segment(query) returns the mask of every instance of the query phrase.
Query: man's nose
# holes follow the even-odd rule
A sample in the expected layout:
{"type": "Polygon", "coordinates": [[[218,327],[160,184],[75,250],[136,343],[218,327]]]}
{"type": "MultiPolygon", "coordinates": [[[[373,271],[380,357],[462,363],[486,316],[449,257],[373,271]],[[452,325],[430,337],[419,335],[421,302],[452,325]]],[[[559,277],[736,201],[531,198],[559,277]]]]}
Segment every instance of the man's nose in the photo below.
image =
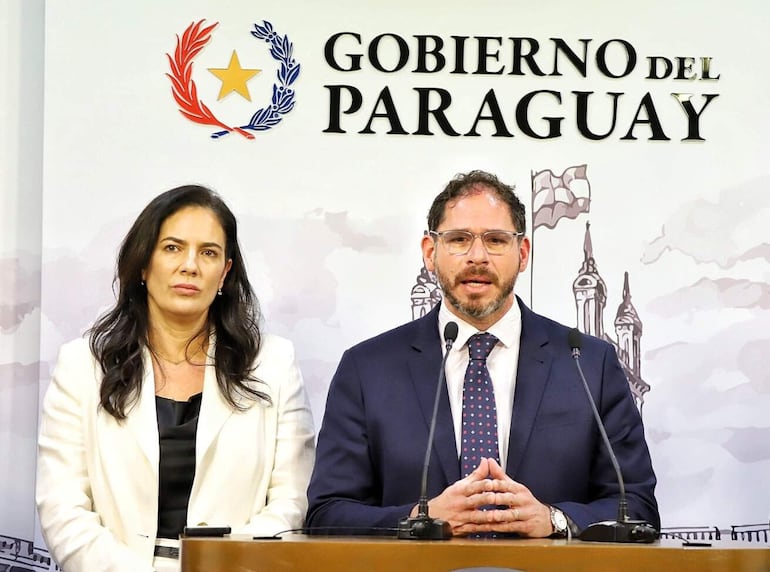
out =
{"type": "Polygon", "coordinates": [[[466,255],[470,261],[477,262],[482,261],[486,261],[488,258],[488,253],[484,244],[482,237],[477,235],[478,236],[474,236],[469,250],[466,255]]]}

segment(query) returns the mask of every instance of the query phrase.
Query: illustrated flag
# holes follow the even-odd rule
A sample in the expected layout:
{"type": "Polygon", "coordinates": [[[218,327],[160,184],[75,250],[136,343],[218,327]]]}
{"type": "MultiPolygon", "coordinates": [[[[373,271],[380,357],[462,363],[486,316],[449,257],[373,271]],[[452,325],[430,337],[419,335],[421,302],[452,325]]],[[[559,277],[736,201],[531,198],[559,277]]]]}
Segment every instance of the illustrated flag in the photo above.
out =
{"type": "Polygon", "coordinates": [[[575,219],[580,213],[588,213],[590,208],[590,184],[586,176],[587,164],[568,167],[559,177],[549,169],[537,172],[532,177],[532,209],[533,231],[539,227],[554,228],[561,218],[575,219]]]}

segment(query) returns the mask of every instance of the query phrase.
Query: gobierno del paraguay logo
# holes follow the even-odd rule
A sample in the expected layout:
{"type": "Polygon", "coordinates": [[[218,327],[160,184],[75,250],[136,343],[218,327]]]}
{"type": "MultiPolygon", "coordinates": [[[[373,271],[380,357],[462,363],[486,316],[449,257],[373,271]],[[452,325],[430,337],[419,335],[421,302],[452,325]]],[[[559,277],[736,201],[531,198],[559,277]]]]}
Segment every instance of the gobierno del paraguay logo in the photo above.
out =
{"type": "MultiPolygon", "coordinates": [[[[189,24],[181,36],[177,35],[177,41],[173,56],[166,53],[171,72],[166,74],[171,81],[171,91],[182,115],[193,122],[219,128],[209,136],[215,140],[234,132],[248,139],[254,139],[254,132],[266,131],[278,124],[293,108],[295,103],[295,91],[292,87],[300,74],[300,65],[293,57],[293,45],[288,37],[275,31],[271,22],[265,20],[260,24],[254,23],[250,33],[256,40],[262,40],[269,45],[270,56],[278,63],[277,80],[273,85],[271,103],[253,112],[248,122],[238,125],[231,125],[220,120],[198,95],[198,88],[192,76],[194,60],[211,40],[212,33],[219,23],[204,25],[205,19],[189,24]]],[[[207,69],[222,82],[218,101],[234,91],[251,102],[247,82],[262,70],[251,68],[242,68],[237,52],[233,50],[228,67],[207,69]]]]}

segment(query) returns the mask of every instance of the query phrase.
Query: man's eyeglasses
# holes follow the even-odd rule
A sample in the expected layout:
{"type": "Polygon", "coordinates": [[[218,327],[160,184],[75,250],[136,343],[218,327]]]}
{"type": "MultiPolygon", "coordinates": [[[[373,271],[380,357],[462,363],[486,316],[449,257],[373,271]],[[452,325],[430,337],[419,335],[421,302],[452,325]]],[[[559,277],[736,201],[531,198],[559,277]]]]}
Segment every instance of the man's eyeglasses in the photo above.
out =
{"type": "Polygon", "coordinates": [[[454,255],[464,255],[469,252],[475,239],[480,238],[486,250],[489,255],[503,255],[510,251],[517,239],[525,234],[522,232],[517,232],[502,230],[490,230],[480,234],[475,234],[471,232],[463,230],[448,230],[443,232],[431,231],[425,231],[426,235],[429,235],[438,240],[448,253],[454,255]]]}

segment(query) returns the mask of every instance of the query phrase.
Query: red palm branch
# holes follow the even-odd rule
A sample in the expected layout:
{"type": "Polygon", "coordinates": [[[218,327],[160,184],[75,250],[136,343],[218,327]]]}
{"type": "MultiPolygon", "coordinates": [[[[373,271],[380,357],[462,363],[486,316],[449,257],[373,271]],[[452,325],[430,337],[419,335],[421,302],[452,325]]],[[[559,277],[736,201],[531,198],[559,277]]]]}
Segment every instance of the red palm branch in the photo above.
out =
{"type": "Polygon", "coordinates": [[[187,118],[196,123],[215,126],[228,131],[235,131],[247,138],[254,139],[253,135],[239,128],[226,125],[218,119],[204,103],[198,98],[196,85],[192,77],[192,71],[193,61],[210,40],[212,30],[219,24],[216,22],[210,26],[202,27],[204,20],[189,24],[181,38],[177,34],[177,43],[173,58],[170,54],[166,54],[169,64],[171,73],[166,75],[171,80],[172,88],[172,94],[179,107],[179,111],[187,118]]]}

